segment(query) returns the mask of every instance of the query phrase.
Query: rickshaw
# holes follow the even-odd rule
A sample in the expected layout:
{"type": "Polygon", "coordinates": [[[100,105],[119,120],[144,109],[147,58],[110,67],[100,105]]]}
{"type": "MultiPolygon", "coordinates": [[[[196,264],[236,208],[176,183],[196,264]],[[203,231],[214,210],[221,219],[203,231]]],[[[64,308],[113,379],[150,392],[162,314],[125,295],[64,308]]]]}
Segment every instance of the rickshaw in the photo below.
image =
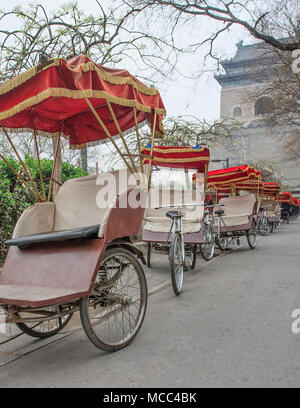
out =
{"type": "Polygon", "coordinates": [[[0,87],[0,121],[3,132],[17,155],[26,175],[26,180],[13,168],[1,152],[0,157],[33,194],[37,203],[24,211],[16,224],[12,238],[6,242],[9,250],[0,278],[0,306],[4,311],[8,322],[16,323],[20,330],[33,337],[42,338],[52,336],[64,328],[75,312],[79,311],[83,328],[90,341],[97,347],[106,351],[115,351],[128,345],[138,333],[144,320],[147,304],[147,285],[141,261],[145,264],[142,252],[132,244],[131,237],[140,230],[147,198],[147,192],[137,164],[130,153],[123,133],[135,130],[139,145],[139,127],[147,120],[152,130],[152,140],[163,133],[161,121],[165,111],[163,103],[157,90],[146,86],[126,71],[106,68],[95,63],[86,56],[77,56],[68,61],[59,58],[51,59],[48,64],[39,65],[23,73],[0,87]],[[54,201],[51,200],[59,141],[63,136],[69,139],[70,148],[81,148],[104,141],[110,141],[121,156],[126,166],[123,170],[78,178],[68,181],[62,185],[54,201]],[[41,179],[39,190],[13,143],[7,129],[33,131],[41,179]],[[42,175],[37,138],[44,135],[55,137],[57,141],[49,190],[47,195],[42,175]],[[106,183],[109,177],[116,181],[116,187],[112,195],[104,202],[106,183]],[[122,154],[116,136],[122,141],[128,155],[122,154]],[[117,183],[124,172],[126,178],[125,186],[117,183]],[[133,196],[138,205],[131,206],[133,196]]]}
{"type": "Polygon", "coordinates": [[[291,212],[292,194],[291,192],[281,192],[279,195],[279,200],[278,200],[281,206],[281,219],[288,224],[289,224],[290,220],[291,212]]]}
{"type": "Polygon", "coordinates": [[[290,207],[290,215],[291,219],[294,220],[297,218],[299,212],[298,203],[298,199],[294,196],[292,196],[292,201],[290,207]]]}
{"type": "Polygon", "coordinates": [[[280,189],[280,184],[271,182],[263,182],[262,184],[261,193],[262,197],[261,202],[261,208],[263,208],[265,213],[266,221],[268,232],[273,232],[276,227],[280,224],[280,206],[277,199],[279,195],[280,189]]]}
{"type": "MultiPolygon", "coordinates": [[[[173,292],[178,296],[181,292],[183,285],[183,272],[189,267],[194,269],[196,262],[198,244],[203,258],[207,260],[212,259],[214,252],[214,240],[212,232],[212,220],[204,207],[207,170],[210,158],[209,150],[205,147],[167,146],[154,146],[150,145],[142,150],[144,164],[157,168],[184,169],[186,187],[173,188],[169,186],[152,186],[149,191],[148,204],[142,226],[142,240],[147,243],[147,265],[151,267],[151,254],[152,250],[163,252],[169,255],[173,292]],[[197,188],[193,189],[188,170],[198,169],[197,188]]],[[[150,180],[152,185],[155,172],[153,169],[150,180]]]]}
{"type": "Polygon", "coordinates": [[[232,167],[208,172],[207,182],[208,190],[213,191],[215,197],[221,192],[228,194],[228,197],[221,198],[218,202],[215,199],[214,214],[214,225],[213,229],[216,243],[221,250],[225,250],[229,245],[235,241],[240,245],[240,238],[245,235],[249,246],[252,250],[256,247],[257,239],[257,223],[258,199],[257,192],[261,177],[259,171],[247,165],[232,167]],[[243,191],[248,193],[242,195],[239,193],[243,191]]]}

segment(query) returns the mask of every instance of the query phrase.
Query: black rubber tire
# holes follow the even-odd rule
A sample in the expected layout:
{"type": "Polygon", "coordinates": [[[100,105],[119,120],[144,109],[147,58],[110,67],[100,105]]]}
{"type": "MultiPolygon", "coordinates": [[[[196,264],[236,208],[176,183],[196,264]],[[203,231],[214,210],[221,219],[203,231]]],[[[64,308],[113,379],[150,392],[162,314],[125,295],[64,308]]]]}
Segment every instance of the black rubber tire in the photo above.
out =
{"type": "Polygon", "coordinates": [[[195,268],[197,259],[197,245],[194,245],[192,249],[192,258],[191,267],[189,267],[193,270],[195,268]]]}
{"type": "Polygon", "coordinates": [[[148,242],[147,245],[147,267],[150,268],[151,268],[151,260],[152,250],[152,246],[151,242],[148,242]]]}
{"type": "Polygon", "coordinates": [[[138,324],[134,327],[134,331],[130,338],[129,338],[121,344],[113,345],[106,343],[99,338],[94,331],[89,318],[88,308],[88,304],[89,296],[86,296],[80,299],[79,305],[80,309],[80,315],[83,328],[87,336],[92,343],[98,348],[104,351],[113,352],[121,349],[129,345],[134,339],[138,333],[143,323],[147,307],[148,292],[146,279],[143,268],[136,256],[126,249],[122,248],[114,248],[107,250],[103,258],[102,265],[109,257],[121,255],[127,258],[135,267],[139,280],[141,290],[141,294],[143,306],[138,318],[138,324]]]}
{"type": "Polygon", "coordinates": [[[268,227],[268,231],[267,231],[263,228],[262,219],[259,219],[257,227],[258,232],[263,236],[267,236],[269,234],[270,230],[270,226],[268,227]]]}
{"type": "Polygon", "coordinates": [[[27,326],[26,323],[16,323],[16,326],[24,333],[32,337],[42,339],[50,337],[56,334],[62,330],[68,324],[71,319],[73,315],[73,313],[69,314],[67,317],[61,325],[61,326],[47,332],[40,332],[34,329],[27,326]]]}
{"type": "Polygon", "coordinates": [[[251,249],[255,249],[257,244],[257,231],[255,222],[253,220],[251,229],[246,231],[246,234],[248,245],[251,249]],[[254,235],[254,242],[251,242],[251,238],[249,238],[253,235],[254,235]],[[250,234],[252,233],[253,231],[253,234],[250,234]]]}
{"type": "Polygon", "coordinates": [[[221,251],[225,251],[227,249],[228,245],[228,238],[226,237],[222,237],[225,238],[226,242],[225,240],[226,244],[225,245],[221,244],[218,238],[216,237],[215,241],[218,247],[221,251]]]}
{"type": "Polygon", "coordinates": [[[210,240],[212,248],[210,255],[208,257],[204,250],[203,245],[204,244],[200,244],[200,252],[203,258],[207,261],[211,260],[213,258],[214,254],[214,250],[215,240],[214,235],[211,228],[210,227],[211,241],[210,240]]]}
{"type": "Polygon", "coordinates": [[[183,284],[183,265],[181,265],[180,278],[181,282],[178,282],[176,278],[176,263],[177,253],[178,249],[180,252],[180,241],[179,236],[178,234],[174,234],[171,244],[169,255],[169,259],[171,272],[171,278],[173,290],[176,296],[179,296],[182,290],[183,284]]]}

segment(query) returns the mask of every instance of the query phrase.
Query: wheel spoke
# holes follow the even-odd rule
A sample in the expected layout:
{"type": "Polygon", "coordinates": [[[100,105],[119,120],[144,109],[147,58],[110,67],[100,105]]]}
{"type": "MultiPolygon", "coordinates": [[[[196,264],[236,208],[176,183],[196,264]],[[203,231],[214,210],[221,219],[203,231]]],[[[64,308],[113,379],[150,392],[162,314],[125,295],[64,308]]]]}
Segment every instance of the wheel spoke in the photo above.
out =
{"type": "Polygon", "coordinates": [[[122,347],[127,342],[134,337],[142,322],[145,312],[147,292],[145,290],[146,286],[143,282],[144,276],[140,272],[142,269],[133,256],[126,254],[127,250],[119,250],[115,249],[110,251],[114,253],[105,257],[101,266],[102,275],[98,277],[100,285],[97,289],[97,296],[99,300],[93,307],[88,307],[87,312],[89,316],[90,326],[86,329],[84,325],[87,334],[97,347],[105,349],[122,347]],[[101,276],[106,274],[106,281],[111,282],[113,276],[117,276],[112,287],[101,291],[101,276]],[[93,338],[88,334],[93,333],[93,338]],[[130,259],[134,258],[134,262],[130,259]]]}

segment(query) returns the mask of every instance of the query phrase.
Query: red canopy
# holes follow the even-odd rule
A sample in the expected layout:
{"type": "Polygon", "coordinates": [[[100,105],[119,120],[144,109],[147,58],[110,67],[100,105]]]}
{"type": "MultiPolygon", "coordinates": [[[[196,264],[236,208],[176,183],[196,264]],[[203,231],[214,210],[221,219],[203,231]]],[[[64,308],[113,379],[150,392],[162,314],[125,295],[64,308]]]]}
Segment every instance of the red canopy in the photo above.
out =
{"type": "Polygon", "coordinates": [[[253,166],[243,165],[244,166],[239,166],[222,169],[211,171],[208,172],[208,186],[214,187],[218,188],[225,185],[227,186],[252,179],[257,180],[261,177],[260,172],[252,167],[253,166]]]}
{"type": "Polygon", "coordinates": [[[134,111],[136,107],[137,120],[138,124],[147,119],[152,127],[155,112],[157,114],[156,129],[156,136],[162,135],[163,131],[161,120],[165,112],[164,105],[157,89],[147,87],[128,72],[124,70],[109,69],[97,64],[85,56],[77,56],[68,61],[58,58],[49,61],[49,65],[43,66],[39,65],[21,74],[0,87],[0,120],[3,126],[10,128],[35,129],[39,131],[52,133],[61,132],[69,137],[70,145],[76,147],[83,147],[88,144],[98,142],[108,137],[106,133],[90,110],[85,98],[89,99],[102,121],[112,136],[120,134],[108,106],[109,101],[122,132],[135,127],[134,111]]]}
{"type": "Polygon", "coordinates": [[[292,193],[288,192],[281,192],[279,196],[279,200],[278,201],[282,203],[291,203],[292,199],[292,193]]]}
{"type": "MultiPolygon", "coordinates": [[[[154,146],[152,152],[152,158],[153,156],[152,164],[163,167],[177,168],[188,169],[196,169],[200,172],[205,172],[205,168],[208,166],[210,159],[210,153],[208,148],[196,146],[195,147],[173,146],[154,146]]],[[[149,163],[149,158],[151,150],[151,145],[149,145],[141,151],[144,158],[143,162],[145,164],[149,163]]]]}
{"type": "Polygon", "coordinates": [[[262,182],[263,192],[268,195],[275,195],[279,193],[280,191],[280,185],[279,183],[269,182],[262,182]]]}

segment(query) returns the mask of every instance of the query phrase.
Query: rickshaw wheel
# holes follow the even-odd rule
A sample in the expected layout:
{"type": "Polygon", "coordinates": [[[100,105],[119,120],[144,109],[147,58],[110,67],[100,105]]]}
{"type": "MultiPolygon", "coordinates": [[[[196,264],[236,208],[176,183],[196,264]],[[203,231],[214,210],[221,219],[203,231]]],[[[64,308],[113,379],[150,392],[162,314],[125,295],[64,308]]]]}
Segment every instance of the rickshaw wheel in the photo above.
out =
{"type": "Polygon", "coordinates": [[[105,351],[115,351],[125,347],[133,340],[139,331],[143,322],[147,306],[147,284],[143,269],[136,257],[129,251],[123,248],[113,248],[106,251],[101,264],[95,281],[93,290],[91,294],[80,299],[80,315],[83,328],[90,341],[98,348],[105,351]]]}
{"type": "Polygon", "coordinates": [[[248,244],[251,249],[255,249],[256,248],[257,240],[257,233],[256,226],[253,220],[252,224],[251,229],[247,230],[246,233],[247,240],[248,244]]]}
{"type": "Polygon", "coordinates": [[[204,229],[204,239],[205,243],[201,243],[200,246],[200,251],[203,258],[207,261],[211,260],[213,258],[214,252],[214,247],[215,241],[213,233],[211,228],[209,225],[208,229],[206,226],[204,229]]]}
{"type": "MultiPolygon", "coordinates": [[[[22,322],[15,323],[18,328],[23,332],[28,335],[32,337],[43,339],[44,338],[50,337],[56,334],[64,328],[68,324],[74,314],[72,313],[54,319],[41,321],[42,322],[24,323],[20,323],[22,322]]],[[[51,312],[56,306],[52,307],[48,307],[51,312]]]]}
{"type": "Polygon", "coordinates": [[[260,218],[258,222],[258,232],[263,236],[267,236],[269,234],[270,230],[270,226],[268,221],[265,217],[264,219],[260,218]]]}
{"type": "Polygon", "coordinates": [[[173,290],[176,296],[180,295],[183,285],[183,274],[184,268],[182,256],[183,256],[182,251],[180,239],[178,234],[175,234],[172,241],[170,249],[170,253],[169,258],[171,270],[171,278],[173,290]]]}
{"type": "Polygon", "coordinates": [[[219,240],[216,236],[216,243],[219,249],[223,251],[227,249],[228,245],[228,241],[229,241],[227,237],[221,237],[219,240]]]}
{"type": "Polygon", "coordinates": [[[195,268],[197,257],[197,245],[195,244],[196,245],[191,245],[188,249],[187,253],[186,251],[186,256],[188,267],[193,270],[195,268]]]}
{"type": "Polygon", "coordinates": [[[152,246],[151,242],[148,242],[147,245],[147,267],[150,268],[151,268],[151,258],[152,250],[152,246]]]}

